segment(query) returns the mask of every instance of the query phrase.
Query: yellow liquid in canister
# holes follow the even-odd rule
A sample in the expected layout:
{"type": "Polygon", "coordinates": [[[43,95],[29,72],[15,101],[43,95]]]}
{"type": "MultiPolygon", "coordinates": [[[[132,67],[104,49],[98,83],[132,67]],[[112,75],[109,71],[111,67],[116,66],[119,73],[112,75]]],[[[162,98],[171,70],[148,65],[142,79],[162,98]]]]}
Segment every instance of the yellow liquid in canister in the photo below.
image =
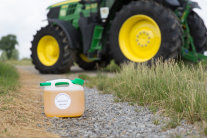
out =
{"type": "Polygon", "coordinates": [[[52,91],[44,91],[44,111],[47,117],[78,117],[83,115],[85,107],[85,102],[84,91],[58,91],[60,92],[52,91]],[[64,97],[67,99],[59,100],[61,96],[64,97]]]}

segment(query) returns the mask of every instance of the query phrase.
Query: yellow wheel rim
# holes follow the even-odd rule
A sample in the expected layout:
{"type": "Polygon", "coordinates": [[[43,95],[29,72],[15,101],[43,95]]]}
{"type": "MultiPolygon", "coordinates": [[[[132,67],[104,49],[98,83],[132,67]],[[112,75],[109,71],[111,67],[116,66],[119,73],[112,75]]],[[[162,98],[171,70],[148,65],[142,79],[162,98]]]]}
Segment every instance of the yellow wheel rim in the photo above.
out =
{"type": "Polygon", "coordinates": [[[160,47],[161,43],[161,32],[159,27],[155,21],[151,18],[149,16],[143,15],[134,15],[125,21],[121,28],[119,35],[119,42],[120,48],[123,54],[130,60],[134,62],[145,62],[153,58],[157,53],[160,47]]]}
{"type": "Polygon", "coordinates": [[[59,49],[59,45],[57,41],[53,36],[47,35],[43,37],[42,37],[39,42],[37,48],[37,54],[40,61],[43,65],[47,66],[51,66],[55,64],[59,58],[60,51],[59,49]]]}
{"type": "Polygon", "coordinates": [[[84,54],[80,54],[80,57],[84,62],[91,63],[94,61],[87,58],[89,57],[86,57],[84,54]]]}

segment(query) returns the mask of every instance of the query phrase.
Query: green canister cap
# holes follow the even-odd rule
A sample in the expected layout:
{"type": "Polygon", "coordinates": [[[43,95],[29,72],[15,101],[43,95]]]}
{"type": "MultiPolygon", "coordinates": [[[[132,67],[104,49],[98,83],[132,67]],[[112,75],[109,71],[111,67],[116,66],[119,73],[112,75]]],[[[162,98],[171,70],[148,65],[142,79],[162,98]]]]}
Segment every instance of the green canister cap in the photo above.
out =
{"type": "Polygon", "coordinates": [[[85,81],[79,78],[75,78],[74,80],[71,80],[73,84],[75,84],[83,86],[84,82],[85,81]]]}

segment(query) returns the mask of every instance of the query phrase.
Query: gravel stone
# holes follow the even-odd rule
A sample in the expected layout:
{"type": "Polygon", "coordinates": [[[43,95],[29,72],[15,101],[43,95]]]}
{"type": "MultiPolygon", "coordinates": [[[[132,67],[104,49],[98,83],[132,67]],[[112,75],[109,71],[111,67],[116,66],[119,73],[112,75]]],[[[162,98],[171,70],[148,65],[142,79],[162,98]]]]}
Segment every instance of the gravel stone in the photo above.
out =
{"type": "Polygon", "coordinates": [[[177,135],[184,137],[190,137],[194,136],[196,137],[200,137],[199,133],[193,126],[188,124],[184,121],[182,121],[180,126],[178,126],[174,129],[172,129],[165,131],[162,130],[162,127],[166,125],[166,121],[167,119],[158,115],[154,115],[148,108],[140,106],[132,106],[127,103],[115,103],[113,95],[109,94],[99,94],[96,89],[85,88],[86,105],[85,112],[83,116],[79,118],[52,118],[48,120],[52,122],[52,126],[48,128],[48,131],[59,135],[64,138],[75,137],[107,137],[111,138],[115,137],[126,138],[130,137],[131,138],[138,137],[143,138],[147,137],[148,138],[162,138],[171,137],[177,135]],[[160,123],[157,125],[153,124],[153,120],[158,119],[160,123]]]}

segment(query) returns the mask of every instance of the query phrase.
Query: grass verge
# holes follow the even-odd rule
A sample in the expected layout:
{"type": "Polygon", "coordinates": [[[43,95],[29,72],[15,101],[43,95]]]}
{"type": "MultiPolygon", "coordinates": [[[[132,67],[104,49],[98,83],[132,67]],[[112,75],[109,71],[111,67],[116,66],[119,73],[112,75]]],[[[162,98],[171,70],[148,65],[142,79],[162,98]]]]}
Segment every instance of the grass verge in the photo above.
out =
{"type": "Polygon", "coordinates": [[[0,96],[6,94],[8,94],[9,91],[13,91],[17,88],[18,84],[18,80],[19,76],[15,68],[12,66],[8,64],[3,64],[5,63],[0,62],[0,96]]]}
{"type": "Polygon", "coordinates": [[[31,137],[50,137],[48,138],[57,137],[56,135],[48,133],[45,129],[50,123],[46,121],[43,115],[42,116],[42,111],[41,106],[43,105],[41,95],[41,90],[37,84],[41,81],[40,77],[26,70],[18,70],[18,74],[16,69],[12,66],[4,63],[0,63],[0,138],[15,137],[13,138],[20,137],[24,138],[31,137]],[[17,87],[20,86],[22,87],[17,87]]]}
{"type": "Polygon", "coordinates": [[[105,93],[111,93],[115,95],[121,101],[131,102],[137,104],[146,106],[153,107],[153,109],[162,110],[164,114],[177,119],[175,120],[185,119],[192,123],[199,121],[207,121],[207,93],[206,91],[207,75],[205,67],[201,63],[197,66],[185,65],[182,63],[176,63],[172,61],[164,63],[158,61],[155,66],[149,67],[145,65],[140,65],[128,64],[123,66],[120,72],[116,74],[113,78],[108,78],[101,74],[94,78],[82,75],[79,76],[79,77],[90,81],[86,81],[86,85],[90,86],[95,85],[97,88],[105,93]]]}
{"type": "MultiPolygon", "coordinates": [[[[12,95],[14,91],[18,88],[19,84],[19,76],[15,68],[11,65],[0,62],[0,116],[6,116],[5,115],[5,110],[6,112],[9,108],[9,106],[7,104],[13,101],[13,97],[9,95],[12,95]]],[[[4,129],[0,129],[1,130],[0,135],[0,137],[3,137],[2,134],[7,132],[7,128],[4,128],[4,129]]],[[[4,118],[2,117],[1,118],[1,122],[0,120],[1,126],[0,124],[1,128],[2,128],[4,118]]],[[[11,135],[6,135],[9,136],[11,135]]]]}

